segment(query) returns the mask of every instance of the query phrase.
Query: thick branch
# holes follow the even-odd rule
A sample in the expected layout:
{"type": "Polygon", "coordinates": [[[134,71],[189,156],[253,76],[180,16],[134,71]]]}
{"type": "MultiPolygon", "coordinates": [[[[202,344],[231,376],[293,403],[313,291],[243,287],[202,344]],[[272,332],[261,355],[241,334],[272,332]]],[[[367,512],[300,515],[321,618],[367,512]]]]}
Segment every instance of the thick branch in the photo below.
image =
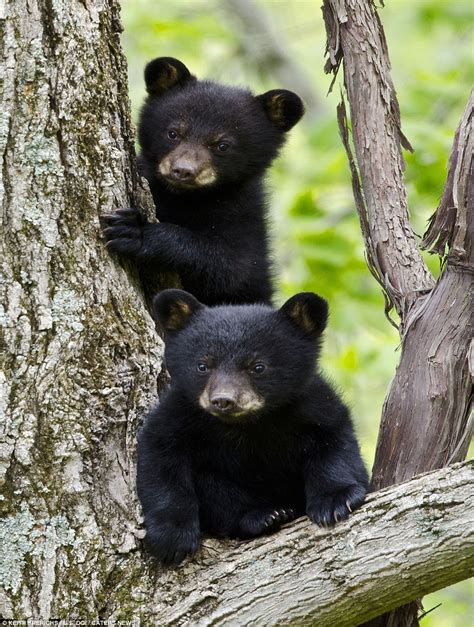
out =
{"type": "Polygon", "coordinates": [[[369,266],[382,285],[391,303],[396,307],[403,324],[411,307],[420,294],[430,291],[433,286],[433,280],[418,251],[414,235],[409,223],[406,191],[403,180],[404,163],[400,146],[412,149],[401,131],[399,106],[390,75],[390,69],[384,34],[373,3],[369,0],[325,0],[323,9],[328,35],[327,48],[329,57],[325,70],[336,72],[344,58],[344,79],[351,110],[352,134],[360,177],[353,170],[354,184],[360,191],[359,211],[363,233],[366,240],[369,266]]]}
{"type": "MultiPolygon", "coordinates": [[[[472,431],[469,417],[472,400],[472,386],[468,356],[473,329],[472,314],[472,235],[474,231],[474,183],[472,160],[474,136],[472,132],[472,98],[457,132],[447,185],[438,211],[432,221],[424,243],[442,254],[449,245],[448,266],[433,290],[433,281],[420,257],[408,219],[400,144],[408,147],[400,129],[399,107],[389,73],[389,60],[382,27],[372,0],[325,0],[323,11],[327,25],[329,58],[326,68],[334,73],[344,60],[344,78],[351,110],[352,132],[356,158],[352,154],[344,103],[338,109],[339,124],[351,167],[354,193],[366,246],[369,267],[385,291],[389,307],[392,302],[400,315],[403,342],[401,360],[384,405],[372,481],[375,489],[409,479],[414,475],[464,458],[472,431]]],[[[415,604],[370,623],[374,625],[417,625],[415,604]]]]}
{"type": "MultiPolygon", "coordinates": [[[[420,595],[446,586],[468,577],[474,568],[474,462],[469,462],[418,477],[407,483],[370,495],[366,504],[346,521],[329,530],[319,529],[303,518],[272,536],[248,542],[232,542],[227,550],[220,541],[205,540],[206,547],[194,562],[160,577],[153,596],[128,615],[169,625],[193,623],[203,625],[239,624],[243,625],[316,624],[320,627],[354,625],[420,595]]],[[[122,618],[119,603],[129,592],[129,561],[115,577],[117,588],[112,593],[104,617],[122,618]]]]}
{"type": "Polygon", "coordinates": [[[435,287],[411,321],[403,341],[402,358],[385,403],[372,480],[374,487],[378,488],[408,479],[414,475],[464,459],[472,434],[472,424],[469,420],[472,401],[472,382],[469,361],[470,345],[474,330],[472,315],[474,305],[472,276],[474,271],[473,252],[474,219],[473,128],[473,96],[472,93],[455,137],[447,182],[438,211],[433,218],[425,242],[431,242],[440,253],[448,245],[447,265],[435,287]]]}
{"type": "Polygon", "coordinates": [[[396,98],[389,74],[388,55],[381,25],[371,0],[326,0],[323,9],[328,30],[329,67],[336,70],[343,58],[345,80],[351,108],[353,139],[356,151],[356,161],[352,154],[344,102],[337,109],[342,138],[348,154],[353,180],[354,195],[361,222],[370,268],[383,286],[391,301],[398,298],[403,327],[403,347],[401,361],[385,403],[372,484],[378,488],[408,479],[417,474],[464,458],[471,430],[467,424],[471,403],[471,385],[468,360],[469,345],[472,335],[472,265],[474,224],[473,125],[473,98],[472,94],[455,137],[448,178],[442,200],[425,239],[425,245],[433,244],[439,253],[449,246],[447,268],[428,297],[414,299],[404,290],[410,281],[428,286],[424,267],[418,253],[413,257],[415,244],[406,213],[406,192],[403,184],[400,145],[403,141],[396,98]],[[390,273],[381,272],[386,261],[390,263],[390,273]]]}

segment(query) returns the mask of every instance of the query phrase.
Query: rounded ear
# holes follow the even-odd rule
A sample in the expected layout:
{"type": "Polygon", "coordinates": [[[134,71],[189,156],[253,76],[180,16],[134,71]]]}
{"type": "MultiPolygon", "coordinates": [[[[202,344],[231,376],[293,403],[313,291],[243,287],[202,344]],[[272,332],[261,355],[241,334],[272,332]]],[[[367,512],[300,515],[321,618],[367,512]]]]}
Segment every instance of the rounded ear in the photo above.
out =
{"type": "Polygon", "coordinates": [[[304,106],[302,100],[293,92],[281,89],[269,91],[257,97],[257,99],[262,105],[267,116],[278,128],[284,132],[289,131],[301,118],[304,113],[304,106]]]}
{"type": "Polygon", "coordinates": [[[323,298],[313,293],[308,292],[304,292],[296,295],[289,299],[280,309],[277,313],[288,319],[307,335],[313,339],[319,337],[324,330],[326,326],[328,318],[328,304],[323,298]]]}
{"type": "Polygon", "coordinates": [[[149,62],[146,67],[144,74],[147,91],[150,96],[159,96],[175,86],[182,86],[189,81],[195,80],[185,65],[180,61],[171,57],[160,57],[149,62]]]}
{"type": "Polygon", "coordinates": [[[166,332],[174,332],[183,329],[189,322],[194,314],[205,307],[196,298],[184,290],[174,289],[167,289],[157,295],[153,301],[153,312],[156,319],[162,326],[166,332]]]}

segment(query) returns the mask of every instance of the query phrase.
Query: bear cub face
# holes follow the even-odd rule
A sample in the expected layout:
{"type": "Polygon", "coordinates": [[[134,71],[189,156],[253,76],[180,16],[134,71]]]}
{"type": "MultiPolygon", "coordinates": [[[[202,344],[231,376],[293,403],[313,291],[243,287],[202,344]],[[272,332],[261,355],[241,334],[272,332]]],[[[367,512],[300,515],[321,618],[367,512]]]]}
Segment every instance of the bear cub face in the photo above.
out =
{"type": "Polygon", "coordinates": [[[139,131],[139,136],[144,158],[152,164],[153,174],[172,191],[182,192],[229,184],[262,174],[277,154],[284,141],[284,134],[293,127],[303,115],[304,109],[301,99],[290,91],[279,89],[254,97],[249,90],[196,80],[182,62],[169,57],[161,57],[150,62],[145,69],[145,79],[148,97],[142,110],[139,131]]]}
{"type": "Polygon", "coordinates": [[[168,290],[155,299],[155,315],[166,331],[166,362],[174,386],[179,386],[183,394],[206,412],[226,423],[255,422],[261,414],[286,404],[292,393],[301,389],[314,372],[314,365],[319,349],[319,338],[326,325],[328,313],[327,301],[312,293],[299,294],[291,299],[278,311],[262,305],[210,308],[205,307],[191,295],[180,290],[168,290]]]}

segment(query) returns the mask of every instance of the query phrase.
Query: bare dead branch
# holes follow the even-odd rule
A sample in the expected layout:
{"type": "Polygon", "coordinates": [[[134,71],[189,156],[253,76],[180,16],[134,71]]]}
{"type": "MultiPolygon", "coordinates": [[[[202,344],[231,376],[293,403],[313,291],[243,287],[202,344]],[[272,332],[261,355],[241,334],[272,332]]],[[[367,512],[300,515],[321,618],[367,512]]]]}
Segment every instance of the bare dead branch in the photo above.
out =
{"type": "Polygon", "coordinates": [[[337,116],[340,133],[348,158],[351,172],[352,184],[353,193],[359,217],[361,229],[365,244],[367,265],[372,275],[382,288],[385,304],[385,314],[390,323],[397,329],[398,326],[389,314],[393,306],[383,278],[379,276],[376,261],[376,252],[373,247],[373,243],[370,234],[369,222],[367,216],[367,210],[364,198],[358,169],[355,161],[350,143],[350,139],[344,98],[341,93],[341,101],[337,108],[337,116]]]}
{"type": "MultiPolygon", "coordinates": [[[[406,480],[418,473],[464,458],[472,431],[472,423],[469,419],[472,403],[472,387],[468,358],[473,330],[473,274],[474,192],[472,112],[472,95],[455,139],[447,185],[437,212],[432,220],[423,244],[443,255],[449,247],[445,269],[435,286],[420,256],[408,219],[401,146],[410,148],[400,129],[400,111],[389,72],[388,52],[382,26],[372,0],[325,0],[323,9],[328,35],[328,59],[325,69],[336,73],[342,61],[344,69],[344,79],[351,110],[352,135],[356,157],[352,156],[346,119],[340,106],[338,119],[352,174],[354,195],[366,247],[369,269],[385,290],[401,317],[402,352],[399,366],[385,401],[372,479],[375,488],[406,480]]],[[[417,624],[418,601],[370,622],[371,627],[386,625],[404,627],[417,624]]]]}
{"type": "Polygon", "coordinates": [[[472,379],[468,362],[474,333],[472,312],[474,308],[474,276],[473,240],[474,236],[473,109],[473,94],[470,98],[454,140],[446,186],[438,210],[433,218],[425,241],[432,243],[437,252],[447,251],[445,269],[428,298],[413,308],[405,326],[401,361],[385,402],[372,483],[377,487],[388,485],[392,482],[405,480],[420,472],[433,469],[464,458],[472,433],[472,423],[469,419],[472,405],[472,379]]]}

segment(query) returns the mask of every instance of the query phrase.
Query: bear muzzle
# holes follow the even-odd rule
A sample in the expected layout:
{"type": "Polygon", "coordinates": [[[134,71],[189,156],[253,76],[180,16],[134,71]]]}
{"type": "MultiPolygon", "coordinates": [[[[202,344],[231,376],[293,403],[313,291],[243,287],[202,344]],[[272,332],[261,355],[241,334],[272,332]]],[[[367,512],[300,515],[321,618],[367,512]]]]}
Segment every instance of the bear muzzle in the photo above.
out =
{"type": "Polygon", "coordinates": [[[239,373],[231,374],[214,373],[209,379],[206,386],[199,399],[200,406],[206,411],[226,421],[236,419],[259,410],[264,406],[264,402],[260,395],[253,389],[247,377],[239,373]]]}
{"type": "Polygon", "coordinates": [[[217,181],[217,174],[212,164],[209,152],[203,147],[194,148],[178,147],[161,160],[158,166],[158,176],[165,179],[171,186],[185,189],[187,188],[192,189],[211,185],[217,181]]]}

